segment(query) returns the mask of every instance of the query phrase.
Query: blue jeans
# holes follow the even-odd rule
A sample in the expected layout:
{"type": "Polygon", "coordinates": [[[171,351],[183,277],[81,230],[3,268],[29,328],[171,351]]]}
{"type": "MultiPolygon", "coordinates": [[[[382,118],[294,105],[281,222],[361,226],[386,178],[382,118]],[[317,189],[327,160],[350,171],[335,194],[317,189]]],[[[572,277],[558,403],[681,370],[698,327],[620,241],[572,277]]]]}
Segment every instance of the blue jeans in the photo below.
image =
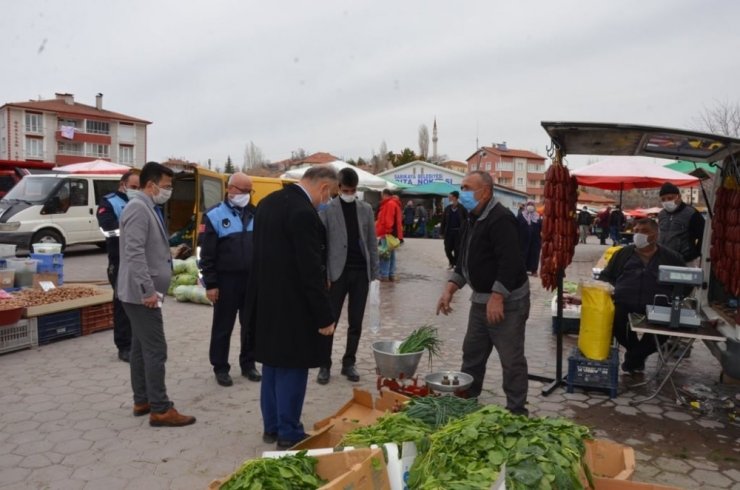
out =
{"type": "Polygon", "coordinates": [[[618,227],[614,226],[610,226],[610,237],[612,240],[614,244],[618,244],[621,240],[621,239],[618,227]]]}
{"type": "MultiPolygon", "coordinates": [[[[384,279],[395,275],[396,265],[395,254],[395,250],[390,252],[390,253],[388,258],[379,258],[379,273],[380,277],[384,279]]],[[[385,245],[385,238],[381,238],[381,242],[385,245]]]]}
{"type": "Polygon", "coordinates": [[[273,367],[263,364],[262,369],[262,376],[260,402],[265,433],[277,433],[279,441],[287,441],[296,443],[306,437],[303,425],[300,420],[307,386],[308,368],[285,368],[273,367]]]}

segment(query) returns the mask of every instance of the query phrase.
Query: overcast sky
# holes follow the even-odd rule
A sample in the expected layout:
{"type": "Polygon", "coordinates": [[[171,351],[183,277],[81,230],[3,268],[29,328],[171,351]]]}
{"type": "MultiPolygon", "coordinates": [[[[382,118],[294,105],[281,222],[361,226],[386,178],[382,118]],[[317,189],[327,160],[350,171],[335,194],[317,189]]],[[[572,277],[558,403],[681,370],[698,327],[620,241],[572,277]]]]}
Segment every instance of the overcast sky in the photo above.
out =
{"type": "Polygon", "coordinates": [[[543,120],[625,122],[695,129],[695,117],[715,100],[737,102],[740,77],[740,2],[715,0],[613,1],[349,1],[159,1],[25,0],[3,2],[0,31],[3,59],[1,103],[53,97],[55,92],[72,92],[78,102],[94,105],[97,92],[104,93],[104,108],[152,121],[148,134],[148,160],[181,157],[192,161],[222,163],[228,155],[241,165],[245,147],[252,140],[272,162],[289,157],[292,150],[325,151],[344,158],[369,157],[385,140],[389,150],[398,152],[407,146],[418,152],[418,126],[425,124],[431,129],[435,115],[439,126],[438,153],[463,161],[480,145],[506,141],[509,147],[533,150],[543,155],[549,140],[539,123],[543,120]]]}

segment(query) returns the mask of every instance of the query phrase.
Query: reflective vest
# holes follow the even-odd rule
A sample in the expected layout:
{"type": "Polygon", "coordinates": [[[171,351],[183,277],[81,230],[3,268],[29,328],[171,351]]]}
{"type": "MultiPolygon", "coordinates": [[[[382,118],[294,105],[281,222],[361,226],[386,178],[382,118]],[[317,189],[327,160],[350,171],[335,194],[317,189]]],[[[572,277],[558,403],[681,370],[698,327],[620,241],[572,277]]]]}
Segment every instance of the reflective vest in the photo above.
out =
{"type": "MultiPolygon", "coordinates": [[[[104,197],[110,204],[116,217],[116,220],[120,222],[120,217],[122,212],[124,208],[127,203],[128,202],[121,197],[116,193],[114,192],[106,195],[104,197]]],[[[100,230],[106,238],[115,237],[120,236],[120,230],[118,229],[106,231],[101,228],[100,230]]]]}
{"type": "MultiPolygon", "coordinates": [[[[242,221],[242,217],[239,213],[222,201],[220,204],[209,211],[206,214],[214,230],[219,238],[222,238],[236,233],[240,233],[244,231],[244,225],[242,221]]],[[[254,219],[251,219],[247,226],[246,231],[252,231],[254,219]]]]}

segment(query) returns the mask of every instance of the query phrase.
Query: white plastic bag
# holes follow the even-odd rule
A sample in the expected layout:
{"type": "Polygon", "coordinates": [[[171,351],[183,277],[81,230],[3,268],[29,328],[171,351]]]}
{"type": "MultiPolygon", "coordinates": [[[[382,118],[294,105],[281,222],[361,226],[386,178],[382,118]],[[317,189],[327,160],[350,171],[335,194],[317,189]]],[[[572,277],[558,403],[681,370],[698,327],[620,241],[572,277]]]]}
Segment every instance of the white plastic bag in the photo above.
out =
{"type": "Polygon", "coordinates": [[[374,280],[370,282],[366,312],[367,316],[367,324],[370,330],[373,334],[377,334],[380,329],[380,280],[374,280]]]}

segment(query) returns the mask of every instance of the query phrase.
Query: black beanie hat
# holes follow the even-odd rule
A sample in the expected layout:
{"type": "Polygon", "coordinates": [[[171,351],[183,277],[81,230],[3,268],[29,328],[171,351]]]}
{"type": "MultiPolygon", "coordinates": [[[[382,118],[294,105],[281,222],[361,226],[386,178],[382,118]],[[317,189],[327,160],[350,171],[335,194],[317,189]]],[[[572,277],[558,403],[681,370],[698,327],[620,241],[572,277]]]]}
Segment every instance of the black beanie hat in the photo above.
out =
{"type": "Polygon", "coordinates": [[[659,192],[659,196],[662,196],[668,194],[680,194],[680,190],[677,186],[670,182],[665,182],[661,187],[659,192]]]}

